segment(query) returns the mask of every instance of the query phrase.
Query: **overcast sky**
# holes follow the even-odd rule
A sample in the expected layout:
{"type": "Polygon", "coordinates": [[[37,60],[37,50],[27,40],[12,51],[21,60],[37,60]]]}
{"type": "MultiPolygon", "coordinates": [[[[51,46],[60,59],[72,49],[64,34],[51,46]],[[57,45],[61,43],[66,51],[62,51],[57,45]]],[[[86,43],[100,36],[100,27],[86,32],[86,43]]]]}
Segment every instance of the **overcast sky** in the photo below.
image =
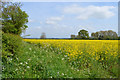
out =
{"type": "Polygon", "coordinates": [[[108,2],[71,2],[22,2],[23,6],[22,5],[22,10],[26,11],[26,12],[29,16],[29,22],[27,23],[28,27],[28,28],[25,33],[25,35],[30,34],[29,38],[38,38],[40,37],[42,32],[45,32],[47,38],[70,38],[70,35],[73,34],[77,35],[81,28],[82,29],[88,30],[89,34],[90,33],[102,30],[112,30],[118,32],[118,3],[108,2]]]}

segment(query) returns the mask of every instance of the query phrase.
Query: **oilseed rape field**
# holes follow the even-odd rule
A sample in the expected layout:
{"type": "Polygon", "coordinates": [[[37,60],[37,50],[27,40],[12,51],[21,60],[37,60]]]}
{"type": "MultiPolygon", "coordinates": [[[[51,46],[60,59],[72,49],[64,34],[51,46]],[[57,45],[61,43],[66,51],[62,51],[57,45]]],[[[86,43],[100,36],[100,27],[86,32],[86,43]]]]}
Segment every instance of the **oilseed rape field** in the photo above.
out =
{"type": "Polygon", "coordinates": [[[77,71],[83,70],[87,70],[94,74],[89,75],[92,77],[94,77],[96,74],[103,73],[99,71],[104,71],[105,73],[103,74],[108,74],[112,77],[118,77],[118,58],[120,58],[119,54],[118,53],[118,40],[68,40],[60,39],[62,40],[54,39],[53,40],[47,39],[24,39],[24,41],[29,42],[29,43],[38,45],[44,49],[46,49],[52,51],[53,51],[57,54],[59,54],[65,56],[61,59],[66,60],[67,60],[68,63],[75,68],[76,68],[77,71]]]}

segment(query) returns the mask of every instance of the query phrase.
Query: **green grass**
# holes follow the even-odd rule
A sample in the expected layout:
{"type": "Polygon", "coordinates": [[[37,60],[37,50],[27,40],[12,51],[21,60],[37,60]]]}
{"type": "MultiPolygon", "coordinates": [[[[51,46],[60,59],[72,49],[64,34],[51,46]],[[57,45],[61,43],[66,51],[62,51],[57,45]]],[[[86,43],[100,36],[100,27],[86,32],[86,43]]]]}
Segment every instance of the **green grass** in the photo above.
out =
{"type": "Polygon", "coordinates": [[[58,54],[54,51],[49,49],[45,49],[34,44],[30,44],[25,42],[23,42],[21,50],[22,50],[22,52],[13,57],[8,57],[6,61],[4,58],[3,63],[2,78],[107,78],[105,77],[109,78],[113,76],[108,75],[110,74],[104,70],[101,66],[101,65],[94,62],[93,61],[94,65],[90,68],[92,69],[88,68],[79,69],[73,66],[67,61],[62,53],[58,54]]]}
{"type": "Polygon", "coordinates": [[[61,55],[57,55],[56,53],[45,50],[31,44],[25,43],[24,44],[22,48],[23,52],[20,54],[16,54],[18,55],[14,57],[16,58],[7,58],[6,64],[4,61],[3,64],[3,68],[4,66],[2,77],[5,78],[50,78],[52,77],[57,78],[68,77],[66,78],[71,77],[78,77],[82,75],[82,74],[79,73],[79,74],[70,67],[68,63],[67,65],[65,60],[62,60],[63,56],[61,55]]]}

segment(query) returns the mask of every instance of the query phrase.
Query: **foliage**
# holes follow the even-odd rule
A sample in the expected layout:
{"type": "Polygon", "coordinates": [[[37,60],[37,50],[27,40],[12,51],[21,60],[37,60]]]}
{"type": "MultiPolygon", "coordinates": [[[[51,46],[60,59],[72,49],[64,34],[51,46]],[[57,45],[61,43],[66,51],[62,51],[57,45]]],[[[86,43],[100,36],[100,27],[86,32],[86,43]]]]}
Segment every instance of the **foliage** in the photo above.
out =
{"type": "Polygon", "coordinates": [[[80,38],[84,39],[89,38],[89,34],[88,31],[83,29],[82,31],[81,29],[78,33],[78,38],[80,38]]]}
{"type": "Polygon", "coordinates": [[[119,35],[118,40],[120,40],[120,36],[119,35]]]}
{"type": "Polygon", "coordinates": [[[111,30],[107,30],[109,31],[102,31],[96,32],[91,34],[91,37],[97,39],[104,39],[105,40],[106,39],[108,40],[113,39],[111,40],[115,39],[118,39],[118,37],[117,33],[111,30]]]}
{"type": "Polygon", "coordinates": [[[23,30],[25,30],[28,26],[26,24],[28,21],[28,16],[26,12],[21,10],[20,6],[21,8],[21,3],[16,3],[6,2],[2,2],[2,9],[1,7],[2,15],[2,22],[3,28],[2,26],[2,31],[6,33],[11,33],[19,35],[21,34],[23,30]]]}
{"type": "Polygon", "coordinates": [[[85,39],[94,40],[116,40],[120,39],[120,38],[119,38],[117,33],[111,30],[105,31],[100,31],[93,33],[95,32],[91,33],[91,37],[89,37],[89,35],[88,31],[87,31],[83,29],[84,30],[80,30],[78,33],[78,35],[71,35],[71,39],[83,39],[87,40],[85,39]]]}
{"type": "Polygon", "coordinates": [[[13,58],[7,58],[6,62],[4,61],[3,61],[2,78],[73,78],[86,77],[85,72],[86,71],[76,71],[76,69],[70,66],[69,63],[67,63],[65,59],[63,61],[63,58],[64,56],[60,54],[57,54],[53,51],[51,51],[48,49],[40,47],[38,47],[38,45],[31,44],[25,43],[24,42],[22,43],[23,47],[19,48],[19,49],[23,50],[24,54],[18,54],[13,58]]]}
{"type": "Polygon", "coordinates": [[[7,58],[5,57],[10,57],[16,55],[16,53],[20,53],[21,50],[20,49],[22,45],[21,46],[22,42],[22,38],[20,36],[12,34],[6,33],[3,32],[2,35],[2,57],[7,58]]]}

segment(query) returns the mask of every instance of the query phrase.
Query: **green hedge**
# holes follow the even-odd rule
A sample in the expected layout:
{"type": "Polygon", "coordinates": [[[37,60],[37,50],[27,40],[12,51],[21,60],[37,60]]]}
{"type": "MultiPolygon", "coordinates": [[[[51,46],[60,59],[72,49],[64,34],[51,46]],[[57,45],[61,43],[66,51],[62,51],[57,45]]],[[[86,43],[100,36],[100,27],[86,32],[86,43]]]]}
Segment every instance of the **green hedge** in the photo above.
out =
{"type": "Polygon", "coordinates": [[[22,38],[20,36],[12,34],[7,33],[3,33],[2,31],[2,57],[10,57],[16,55],[16,54],[21,52],[22,42],[22,38]]]}

